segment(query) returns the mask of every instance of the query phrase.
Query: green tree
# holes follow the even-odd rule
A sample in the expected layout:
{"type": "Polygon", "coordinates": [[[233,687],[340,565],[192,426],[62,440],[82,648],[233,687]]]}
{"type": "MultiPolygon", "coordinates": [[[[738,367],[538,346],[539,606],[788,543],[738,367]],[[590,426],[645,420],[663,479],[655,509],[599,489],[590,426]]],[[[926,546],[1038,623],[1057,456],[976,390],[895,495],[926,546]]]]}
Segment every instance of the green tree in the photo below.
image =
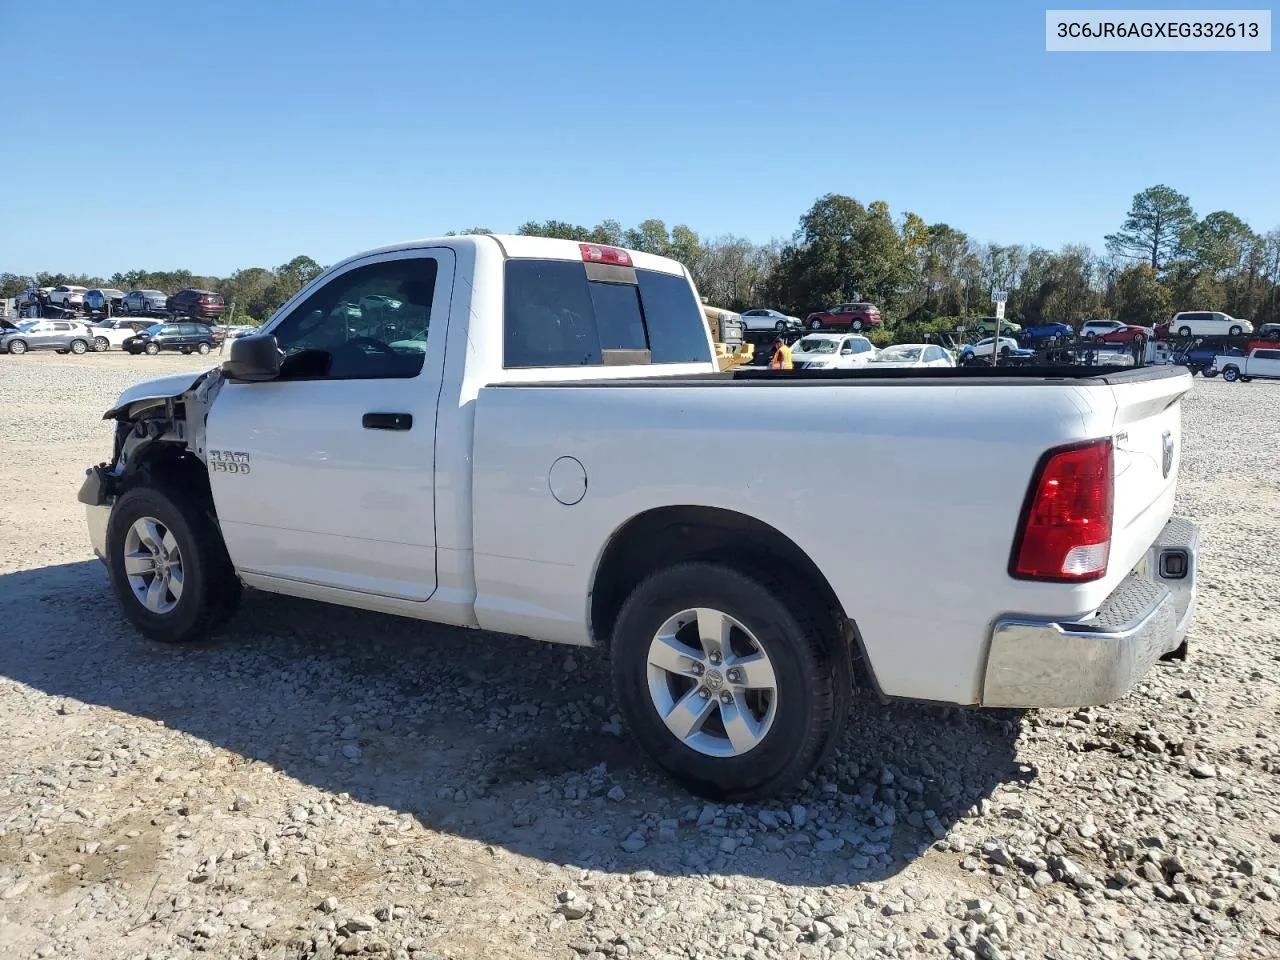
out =
{"type": "Polygon", "coordinates": [[[1155,270],[1147,263],[1131,265],[1120,273],[1115,282],[1115,318],[1121,322],[1145,326],[1153,326],[1167,321],[1171,315],[1171,300],[1170,291],[1160,283],[1155,270]]]}
{"type": "Polygon", "coordinates": [[[1119,231],[1106,236],[1107,249],[1120,258],[1146,260],[1154,270],[1158,271],[1170,261],[1180,255],[1196,222],[1189,199],[1166,185],[1156,185],[1135,195],[1130,211],[1119,231]]]}

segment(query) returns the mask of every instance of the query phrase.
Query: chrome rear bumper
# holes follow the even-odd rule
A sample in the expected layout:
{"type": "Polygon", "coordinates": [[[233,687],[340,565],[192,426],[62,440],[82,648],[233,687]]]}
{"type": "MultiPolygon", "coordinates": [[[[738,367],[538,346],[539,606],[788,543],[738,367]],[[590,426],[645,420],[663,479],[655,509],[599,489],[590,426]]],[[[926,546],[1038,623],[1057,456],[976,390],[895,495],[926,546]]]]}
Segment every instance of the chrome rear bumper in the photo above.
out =
{"type": "Polygon", "coordinates": [[[1078,707],[1105,703],[1126,695],[1159,658],[1181,647],[1194,616],[1199,528],[1177,516],[1170,520],[1138,569],[1129,574],[1092,617],[1076,620],[1043,620],[1019,617],[1001,618],[994,624],[981,703],[988,707],[1078,707]]]}

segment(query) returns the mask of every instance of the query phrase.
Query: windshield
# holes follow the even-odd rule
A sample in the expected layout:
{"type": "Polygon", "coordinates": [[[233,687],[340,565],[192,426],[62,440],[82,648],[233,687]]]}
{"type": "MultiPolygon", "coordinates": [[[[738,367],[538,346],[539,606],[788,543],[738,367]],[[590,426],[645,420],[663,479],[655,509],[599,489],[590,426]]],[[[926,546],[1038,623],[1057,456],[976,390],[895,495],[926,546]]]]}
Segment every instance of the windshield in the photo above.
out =
{"type": "Polygon", "coordinates": [[[23,332],[29,332],[38,325],[40,321],[34,320],[17,325],[17,330],[23,332]]]}
{"type": "Polygon", "coordinates": [[[877,357],[871,359],[876,362],[897,361],[915,361],[919,359],[922,353],[922,348],[911,346],[891,346],[882,350],[877,357]]]}
{"type": "Polygon", "coordinates": [[[163,323],[156,323],[146,328],[143,332],[150,335],[156,335],[161,331],[164,325],[163,323]]]}
{"type": "Polygon", "coordinates": [[[835,340],[820,338],[804,337],[793,346],[794,352],[817,354],[830,354],[835,353],[837,344],[835,340]]]}

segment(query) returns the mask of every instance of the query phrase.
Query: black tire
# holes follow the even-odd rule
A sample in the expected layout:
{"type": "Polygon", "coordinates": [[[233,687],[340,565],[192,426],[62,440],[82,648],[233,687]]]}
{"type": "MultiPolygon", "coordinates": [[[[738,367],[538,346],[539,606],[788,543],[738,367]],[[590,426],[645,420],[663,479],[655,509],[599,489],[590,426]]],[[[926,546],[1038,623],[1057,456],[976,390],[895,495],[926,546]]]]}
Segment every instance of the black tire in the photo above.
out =
{"type": "Polygon", "coordinates": [[[190,348],[184,347],[179,349],[182,355],[189,355],[191,351],[190,348]]]}
{"type": "Polygon", "coordinates": [[[10,354],[17,355],[25,354],[28,350],[28,346],[24,340],[12,340],[8,345],[7,349],[10,354]]]}
{"type": "Polygon", "coordinates": [[[58,349],[54,352],[59,355],[66,355],[69,353],[69,349],[58,349]]]}
{"type": "Polygon", "coordinates": [[[1239,378],[1239,382],[1244,383],[1248,383],[1252,381],[1252,377],[1243,376],[1239,378]]]}
{"type": "Polygon", "coordinates": [[[1002,346],[999,351],[1001,358],[1007,359],[1012,353],[1011,349],[1007,346],[1002,346]]]}
{"type": "Polygon", "coordinates": [[[1233,383],[1240,379],[1240,375],[1239,368],[1234,365],[1229,365],[1223,368],[1222,375],[1224,381],[1233,383]]]}
{"type": "Polygon", "coordinates": [[[1242,328],[1238,325],[1234,325],[1229,328],[1229,336],[1240,336],[1243,332],[1242,328]]]}
{"type": "Polygon", "coordinates": [[[1210,370],[1206,368],[1200,371],[1203,377],[1211,379],[1218,376],[1218,372],[1210,370]]]}
{"type": "Polygon", "coordinates": [[[820,330],[822,327],[822,321],[819,319],[813,319],[809,321],[808,325],[811,330],[820,330]]]}
{"type": "Polygon", "coordinates": [[[70,352],[78,356],[87,353],[89,349],[89,343],[82,339],[77,339],[70,342],[70,352]]]}
{"type": "Polygon", "coordinates": [[[1184,338],[1189,338],[1191,335],[1191,331],[1189,327],[1185,326],[1179,328],[1178,332],[1178,336],[1184,338]]]}
{"type": "Polygon", "coordinates": [[[197,352],[201,355],[206,355],[210,352],[211,348],[210,344],[206,342],[202,342],[197,347],[197,352]]]}
{"type": "Polygon", "coordinates": [[[135,486],[119,498],[112,509],[107,532],[107,563],[111,585],[127,619],[147,638],[164,643],[181,643],[201,639],[236,612],[242,591],[219,531],[206,505],[183,497],[158,484],[135,486]],[[151,517],[163,524],[176,540],[182,563],[183,588],[174,608],[163,615],[148,610],[134,593],[125,570],[125,540],[131,526],[142,517],[151,517]]]}
{"type": "Polygon", "coordinates": [[[781,333],[785,331],[786,325],[784,321],[777,321],[774,326],[775,332],[781,333]]]}
{"type": "Polygon", "coordinates": [[[694,794],[717,800],[744,801],[772,796],[794,788],[837,744],[849,711],[853,687],[851,661],[845,644],[836,632],[834,622],[823,619],[822,605],[768,580],[714,562],[686,562],[648,576],[625,601],[614,628],[611,653],[615,697],[633,735],[654,763],[694,794]],[[695,750],[669,731],[651,697],[648,682],[649,645],[664,622],[683,610],[711,607],[729,615],[753,633],[773,665],[777,693],[772,723],[756,746],[737,756],[717,757],[695,750]]]}
{"type": "Polygon", "coordinates": [[[863,328],[863,323],[860,319],[856,319],[850,324],[850,329],[855,332],[861,332],[863,328]]]}
{"type": "Polygon", "coordinates": [[[150,356],[156,356],[160,351],[159,345],[153,342],[149,342],[143,347],[143,352],[150,356]]]}
{"type": "Polygon", "coordinates": [[[94,348],[95,352],[108,352],[110,348],[110,343],[107,338],[99,336],[94,338],[94,348]]]}

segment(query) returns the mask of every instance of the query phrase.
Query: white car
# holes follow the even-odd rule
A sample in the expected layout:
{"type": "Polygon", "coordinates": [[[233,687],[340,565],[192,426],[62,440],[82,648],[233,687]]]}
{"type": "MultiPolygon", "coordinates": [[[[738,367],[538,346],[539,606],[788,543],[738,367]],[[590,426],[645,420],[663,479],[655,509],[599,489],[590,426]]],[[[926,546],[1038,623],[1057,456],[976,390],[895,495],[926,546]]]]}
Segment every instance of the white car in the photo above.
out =
{"type": "Polygon", "coordinates": [[[745,311],[740,314],[744,330],[753,332],[760,331],[773,331],[782,332],[790,330],[799,330],[802,324],[798,317],[789,316],[775,310],[769,309],[758,308],[745,311]]]}
{"type": "Polygon", "coordinates": [[[1087,339],[1091,340],[1097,336],[1111,334],[1123,329],[1128,325],[1119,321],[1098,319],[1085,322],[1080,328],[1079,335],[1082,339],[1087,339]]]}
{"type": "MultiPolygon", "coordinates": [[[[642,750],[687,789],[723,802],[790,791],[842,737],[857,688],[864,694],[986,707],[1081,707],[1121,698],[1166,654],[1181,656],[1195,606],[1198,528],[1174,513],[1186,371],[1172,366],[1101,374],[1090,368],[938,370],[930,378],[848,377],[835,370],[786,379],[757,368],[718,372],[712,338],[687,270],[677,261],[643,252],[541,237],[462,235],[392,245],[336,263],[280,307],[259,335],[234,339],[221,367],[152,380],[124,391],[106,414],[102,441],[111,459],[88,470],[80,490],[91,540],[122,612],[141,635],[174,644],[198,640],[233,617],[243,586],[460,627],[607,650],[617,706],[642,750]],[[399,305],[353,317],[344,306],[372,293],[399,305]],[[942,524],[921,504],[961,504],[942,524]],[[426,337],[399,351],[390,344],[410,331],[426,337]],[[850,507],[816,507],[836,492],[850,507]]],[[[476,631],[475,650],[519,658],[517,649],[476,631]]]]}
{"type": "MultiPolygon", "coordinates": [[[[964,347],[962,353],[977,357],[990,356],[996,348],[994,344],[995,338],[988,337],[979,341],[973,345],[964,347]]],[[[1014,338],[1000,337],[998,349],[1001,357],[1008,356],[1020,349],[1018,342],[1014,338]]]]}
{"type": "Polygon", "coordinates": [[[791,346],[793,367],[797,369],[851,369],[861,367],[876,356],[877,350],[866,337],[855,335],[813,333],[803,337],[791,346]]]}
{"type": "Polygon", "coordinates": [[[90,325],[90,332],[93,337],[92,349],[96,352],[105,352],[112,349],[121,349],[124,341],[136,335],[139,329],[137,321],[121,321],[109,321],[90,325]]]}
{"type": "Polygon", "coordinates": [[[929,368],[954,367],[955,363],[950,354],[940,346],[932,344],[897,344],[882,349],[868,362],[878,368],[929,368]]]}
{"type": "Polygon", "coordinates": [[[1169,333],[1178,337],[1203,336],[1237,336],[1254,332],[1254,327],[1249,321],[1231,317],[1225,313],[1205,311],[1186,311],[1175,314],[1169,324],[1169,333]]]}
{"type": "Polygon", "coordinates": [[[85,295],[88,291],[87,287],[72,285],[61,285],[53,288],[48,295],[49,302],[66,308],[82,306],[84,302],[85,295]]]}

